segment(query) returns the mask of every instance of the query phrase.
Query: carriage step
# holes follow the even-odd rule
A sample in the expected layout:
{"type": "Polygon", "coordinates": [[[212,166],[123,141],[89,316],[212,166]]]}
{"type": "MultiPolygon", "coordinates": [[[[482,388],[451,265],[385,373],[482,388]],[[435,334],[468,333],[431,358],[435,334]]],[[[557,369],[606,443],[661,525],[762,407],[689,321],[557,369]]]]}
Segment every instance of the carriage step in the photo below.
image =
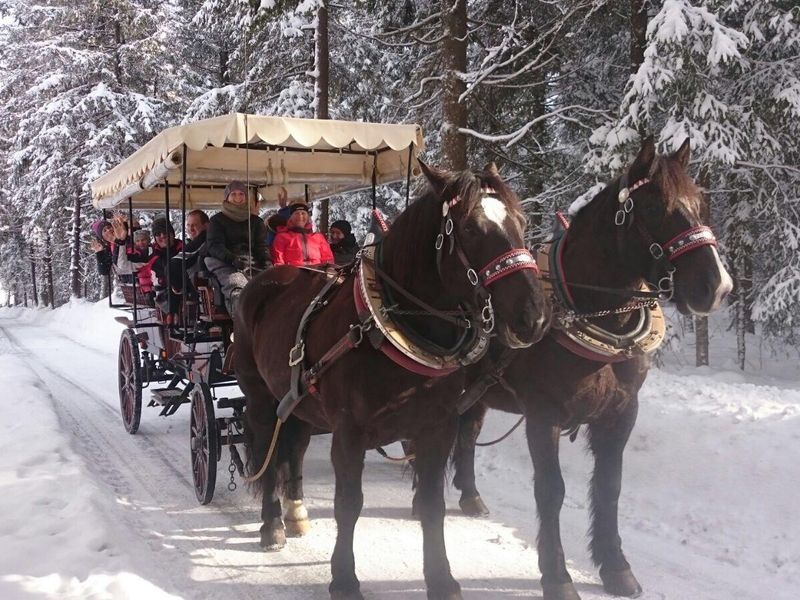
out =
{"type": "Polygon", "coordinates": [[[238,397],[230,398],[224,397],[217,400],[217,407],[220,409],[227,408],[240,409],[244,409],[246,402],[246,397],[238,397]]]}
{"type": "Polygon", "coordinates": [[[154,402],[161,405],[166,405],[178,399],[183,395],[183,390],[175,388],[163,388],[161,389],[155,389],[151,390],[151,397],[154,402]]]}

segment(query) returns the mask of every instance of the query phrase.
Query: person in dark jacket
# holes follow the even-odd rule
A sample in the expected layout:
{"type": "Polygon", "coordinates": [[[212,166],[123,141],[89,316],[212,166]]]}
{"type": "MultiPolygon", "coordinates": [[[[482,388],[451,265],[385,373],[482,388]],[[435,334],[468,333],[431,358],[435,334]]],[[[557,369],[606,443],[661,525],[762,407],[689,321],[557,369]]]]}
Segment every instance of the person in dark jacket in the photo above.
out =
{"type": "Polygon", "coordinates": [[[189,239],[185,243],[185,263],[186,280],[182,286],[180,283],[184,270],[183,262],[184,254],[182,251],[170,259],[170,279],[173,290],[177,295],[188,289],[192,290],[189,280],[192,273],[200,269],[203,265],[202,258],[206,255],[207,241],[207,231],[209,224],[209,218],[204,211],[197,209],[188,213],[186,217],[186,232],[189,239]]]}
{"type": "Polygon", "coordinates": [[[352,232],[351,226],[349,222],[345,220],[338,220],[331,224],[329,234],[334,260],[336,265],[345,265],[354,261],[357,253],[360,249],[352,232]]]}
{"type": "Polygon", "coordinates": [[[221,211],[210,219],[207,235],[205,264],[220,283],[229,313],[233,316],[238,298],[248,279],[244,271],[252,272],[265,269],[270,263],[266,242],[266,227],[257,214],[252,214],[255,202],[248,201],[246,185],[239,181],[232,181],[226,187],[221,211]]]}
{"type": "Polygon", "coordinates": [[[307,266],[333,263],[334,259],[331,249],[325,237],[320,233],[313,231],[309,208],[305,203],[296,203],[289,206],[291,213],[286,226],[279,226],[272,247],[272,257],[275,265],[307,266]]]}
{"type": "Polygon", "coordinates": [[[112,247],[114,243],[114,231],[110,222],[104,219],[100,219],[92,223],[91,228],[93,238],[90,243],[90,247],[96,256],[98,273],[102,276],[106,276],[110,274],[114,262],[112,254],[112,247]]]}

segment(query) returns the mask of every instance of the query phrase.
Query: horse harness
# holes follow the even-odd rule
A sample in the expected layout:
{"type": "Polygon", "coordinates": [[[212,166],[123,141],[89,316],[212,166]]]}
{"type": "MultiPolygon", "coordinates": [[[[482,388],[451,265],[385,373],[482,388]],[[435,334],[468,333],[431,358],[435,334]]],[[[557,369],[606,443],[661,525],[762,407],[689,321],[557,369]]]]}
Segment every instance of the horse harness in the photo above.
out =
{"type": "MultiPolygon", "coordinates": [[[[478,314],[471,313],[462,307],[454,311],[445,311],[432,307],[406,290],[381,269],[381,243],[363,248],[355,262],[344,269],[353,274],[354,298],[358,321],[312,366],[306,366],[304,337],[311,319],[327,304],[336,287],[345,281],[344,270],[330,277],[303,313],[297,331],[295,344],[289,354],[290,388],[279,404],[276,414],[284,422],[304,396],[309,394],[318,395],[320,377],[340,358],[361,345],[366,337],[374,348],[379,350],[395,363],[407,370],[428,377],[442,377],[481,359],[487,351],[495,322],[489,286],[512,273],[526,269],[538,270],[534,257],[527,249],[513,249],[495,258],[478,271],[472,267],[455,235],[450,209],[460,201],[457,195],[453,200],[443,202],[440,232],[435,241],[437,269],[440,273],[445,244],[449,242],[449,253],[455,253],[483,306],[478,314]],[[442,348],[419,335],[403,324],[402,316],[406,314],[426,315],[448,322],[464,330],[453,348],[442,348]],[[422,310],[400,311],[394,299],[395,293],[400,295],[422,310]]],[[[483,195],[497,194],[490,188],[482,188],[483,195]]]]}

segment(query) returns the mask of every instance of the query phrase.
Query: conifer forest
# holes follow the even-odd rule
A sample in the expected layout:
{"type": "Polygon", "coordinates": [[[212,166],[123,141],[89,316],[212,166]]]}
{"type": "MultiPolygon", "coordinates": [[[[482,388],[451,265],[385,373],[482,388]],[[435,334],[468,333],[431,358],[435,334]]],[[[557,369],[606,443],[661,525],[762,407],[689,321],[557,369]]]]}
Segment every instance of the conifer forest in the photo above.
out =
{"type": "MultiPolygon", "coordinates": [[[[457,170],[494,161],[520,197],[529,219],[531,242],[549,233],[555,214],[616,177],[633,158],[643,138],[653,134],[660,152],[672,152],[690,138],[693,176],[707,192],[721,256],[736,284],[728,302],[727,328],[738,337],[740,360],[744,365],[746,334],[756,332],[771,344],[793,345],[800,327],[800,4],[793,0],[0,0],[0,302],[57,307],[75,297],[98,300],[108,293],[88,242],[90,224],[102,215],[91,205],[89,184],[167,127],[234,112],[422,125],[428,163],[457,170]]],[[[330,201],[330,219],[347,218],[363,233],[368,215],[366,197],[355,194],[330,201]]],[[[706,318],[683,319],[679,333],[696,341],[698,363],[709,360],[706,318]]],[[[390,220],[402,209],[405,192],[402,186],[381,192],[380,207],[390,220]]]]}

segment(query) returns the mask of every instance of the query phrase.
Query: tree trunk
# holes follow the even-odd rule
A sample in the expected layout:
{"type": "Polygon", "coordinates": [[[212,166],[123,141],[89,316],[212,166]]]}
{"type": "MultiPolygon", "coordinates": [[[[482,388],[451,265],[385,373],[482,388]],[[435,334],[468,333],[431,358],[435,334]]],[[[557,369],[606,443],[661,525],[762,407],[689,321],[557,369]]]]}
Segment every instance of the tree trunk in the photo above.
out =
{"type": "Polygon", "coordinates": [[[31,269],[31,277],[33,296],[33,300],[34,306],[38,306],[38,295],[36,277],[36,265],[34,251],[34,245],[32,241],[29,245],[29,250],[31,269]]]}
{"type": "Polygon", "coordinates": [[[695,319],[696,355],[696,366],[709,366],[709,342],[708,319],[709,318],[697,316],[695,319]]]}
{"type": "MultiPolygon", "coordinates": [[[[329,119],[329,69],[330,65],[329,50],[329,35],[327,2],[323,2],[317,11],[317,26],[315,34],[315,119],[329,119]]],[[[327,234],[329,226],[329,199],[323,199],[320,206],[319,229],[323,234],[327,234]]]]}
{"type": "Polygon", "coordinates": [[[54,289],[52,263],[52,240],[50,232],[48,230],[45,240],[45,252],[44,263],[48,289],[47,294],[51,310],[55,308],[54,301],[54,289]]]}
{"type": "Polygon", "coordinates": [[[631,74],[635,74],[638,70],[644,60],[644,53],[646,46],[646,31],[648,22],[647,5],[646,0],[630,0],[630,7],[631,11],[630,20],[630,68],[631,74]]]}
{"type": "Polygon", "coordinates": [[[444,36],[441,49],[443,78],[442,87],[442,117],[441,134],[442,162],[444,167],[453,170],[463,170],[467,168],[467,144],[465,135],[458,130],[467,126],[467,106],[458,99],[467,89],[461,75],[467,71],[467,4],[465,0],[441,0],[443,15],[442,20],[444,36]]]}
{"type": "Polygon", "coordinates": [[[70,234],[71,239],[70,258],[70,291],[72,296],[76,298],[82,297],[81,274],[81,242],[80,238],[81,210],[81,194],[76,192],[73,207],[72,230],[70,234]]]}

